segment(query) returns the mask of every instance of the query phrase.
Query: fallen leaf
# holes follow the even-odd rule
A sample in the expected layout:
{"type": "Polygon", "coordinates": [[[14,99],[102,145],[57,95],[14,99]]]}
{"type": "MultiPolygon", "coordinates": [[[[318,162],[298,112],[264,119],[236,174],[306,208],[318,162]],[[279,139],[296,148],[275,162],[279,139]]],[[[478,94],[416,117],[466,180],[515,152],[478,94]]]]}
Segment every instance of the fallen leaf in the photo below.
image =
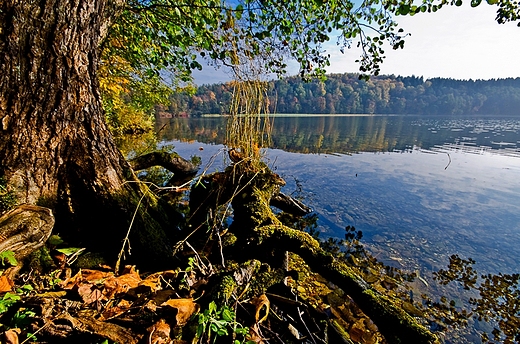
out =
{"type": "Polygon", "coordinates": [[[138,274],[134,271],[117,277],[111,277],[106,279],[104,283],[105,293],[107,299],[111,299],[115,295],[121,293],[125,293],[129,290],[137,287],[142,280],[138,274]]]}
{"type": "Polygon", "coordinates": [[[2,343],[9,344],[18,344],[19,342],[18,336],[21,332],[21,329],[17,328],[13,328],[15,329],[10,329],[4,332],[4,339],[2,342],[2,343]]]}
{"type": "Polygon", "coordinates": [[[114,307],[109,308],[105,310],[104,310],[99,319],[100,321],[104,321],[112,319],[119,316],[119,315],[123,314],[128,310],[129,310],[132,305],[133,304],[128,301],[123,299],[114,307]]]}
{"type": "Polygon", "coordinates": [[[146,330],[150,333],[148,343],[153,344],[169,344],[172,342],[170,338],[170,334],[171,330],[169,325],[165,321],[164,319],[160,319],[160,320],[146,330]]]}
{"type": "Polygon", "coordinates": [[[96,302],[102,301],[102,300],[106,299],[101,291],[97,288],[90,284],[81,284],[78,288],[78,293],[80,297],[81,297],[85,304],[90,304],[96,302]]]}
{"type": "Polygon", "coordinates": [[[168,306],[177,309],[176,322],[178,326],[184,326],[193,314],[198,312],[200,308],[199,304],[194,303],[192,298],[188,298],[186,299],[171,299],[161,304],[161,306],[168,306]]]}
{"type": "Polygon", "coordinates": [[[0,276],[0,292],[7,292],[12,290],[12,288],[14,285],[13,281],[11,279],[4,275],[0,276]]]}

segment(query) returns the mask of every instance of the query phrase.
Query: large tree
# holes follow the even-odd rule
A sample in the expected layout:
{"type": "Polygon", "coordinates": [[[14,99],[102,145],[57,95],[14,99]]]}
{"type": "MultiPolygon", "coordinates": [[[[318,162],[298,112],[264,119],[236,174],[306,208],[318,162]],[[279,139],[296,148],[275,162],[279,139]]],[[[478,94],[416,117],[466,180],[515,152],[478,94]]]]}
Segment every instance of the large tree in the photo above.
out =
{"type": "MultiPolygon", "coordinates": [[[[271,70],[284,72],[285,58],[290,54],[299,63],[302,76],[322,75],[329,61],[321,45],[335,34],[341,49],[357,43],[361,48],[360,69],[364,72],[377,74],[383,57],[382,41],[389,41],[393,48],[402,48],[405,36],[392,18],[392,13],[406,14],[435,10],[440,6],[429,2],[417,7],[408,1],[370,0],[357,5],[348,1],[257,1],[229,2],[213,0],[178,1],[160,0],[2,0],[0,4],[0,132],[0,175],[8,182],[19,202],[47,206],[54,211],[57,219],[56,230],[65,235],[79,237],[87,245],[96,245],[101,250],[116,251],[130,220],[146,189],[137,183],[133,172],[116,146],[106,124],[99,89],[98,74],[101,58],[117,72],[114,57],[132,67],[130,76],[136,80],[159,79],[166,70],[183,80],[189,79],[189,69],[201,67],[196,57],[200,55],[230,65],[237,64],[231,52],[247,48],[248,56],[260,56],[271,70]]],[[[154,197],[146,197],[146,211],[139,211],[133,235],[140,239],[159,239],[163,246],[139,247],[160,257],[171,250],[166,227],[175,223],[162,212],[154,197]]],[[[503,0],[500,4],[499,18],[516,21],[518,8],[503,0]]]]}

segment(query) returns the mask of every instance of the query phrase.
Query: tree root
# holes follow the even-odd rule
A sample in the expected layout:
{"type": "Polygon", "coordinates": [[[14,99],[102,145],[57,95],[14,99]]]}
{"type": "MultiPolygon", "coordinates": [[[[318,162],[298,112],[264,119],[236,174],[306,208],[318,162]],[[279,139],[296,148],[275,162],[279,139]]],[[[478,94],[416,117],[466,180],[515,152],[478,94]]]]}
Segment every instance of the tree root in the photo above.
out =
{"type": "Polygon", "coordinates": [[[203,205],[199,210],[198,219],[204,219],[206,211],[211,205],[217,206],[230,200],[234,211],[233,222],[229,229],[237,238],[236,243],[228,249],[227,254],[242,262],[252,259],[257,259],[277,268],[283,265],[283,252],[288,251],[298,254],[312,270],[343,289],[374,322],[389,343],[438,343],[438,338],[425,328],[389,298],[374,289],[360,277],[344,262],[337,259],[320,247],[320,243],[307,233],[282,225],[271,210],[270,205],[273,196],[279,193],[280,186],[284,185],[284,181],[266,168],[262,171],[243,171],[239,174],[235,165],[225,171],[208,177],[203,189],[197,188],[192,193],[203,205]]]}
{"type": "Polygon", "coordinates": [[[0,217],[0,252],[8,250],[13,251],[18,260],[22,259],[42,246],[49,237],[53,228],[55,220],[53,215],[50,209],[42,207],[30,205],[20,205],[0,217]]]}

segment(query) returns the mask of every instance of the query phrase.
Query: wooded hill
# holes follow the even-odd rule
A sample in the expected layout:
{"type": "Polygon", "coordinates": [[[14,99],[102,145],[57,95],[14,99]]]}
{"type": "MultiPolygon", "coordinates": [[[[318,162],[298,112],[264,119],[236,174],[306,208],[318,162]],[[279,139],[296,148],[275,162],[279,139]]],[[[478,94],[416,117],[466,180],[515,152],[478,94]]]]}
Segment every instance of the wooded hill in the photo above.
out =
{"type": "MultiPolygon", "coordinates": [[[[493,115],[520,115],[520,78],[484,80],[459,80],[439,78],[425,80],[421,77],[381,76],[372,76],[369,81],[359,80],[358,74],[329,74],[326,81],[303,82],[299,77],[291,77],[269,82],[270,113],[340,114],[404,114],[427,115],[468,115],[472,114],[493,115]]],[[[163,115],[168,112],[175,116],[196,116],[206,114],[227,114],[233,88],[231,83],[198,86],[195,93],[180,92],[171,97],[171,106],[158,109],[163,115]]]]}

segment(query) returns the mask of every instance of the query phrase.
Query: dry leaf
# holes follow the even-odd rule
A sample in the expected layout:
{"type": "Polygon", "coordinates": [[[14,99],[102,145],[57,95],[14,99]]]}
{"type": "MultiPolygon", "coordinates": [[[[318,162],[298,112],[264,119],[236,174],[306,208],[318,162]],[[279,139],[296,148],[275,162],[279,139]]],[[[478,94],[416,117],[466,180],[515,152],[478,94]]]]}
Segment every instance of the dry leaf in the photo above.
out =
{"type": "Polygon", "coordinates": [[[19,342],[18,336],[21,332],[21,329],[17,328],[13,328],[15,329],[10,329],[4,332],[4,336],[3,334],[4,339],[2,342],[2,343],[9,344],[18,344],[19,342]]]}
{"type": "Polygon", "coordinates": [[[263,294],[257,297],[258,298],[253,299],[251,303],[256,306],[255,317],[255,321],[256,323],[260,323],[265,320],[268,316],[270,308],[270,304],[269,300],[265,294],[263,294]],[[261,318],[261,312],[265,305],[265,313],[261,318]]]}
{"type": "Polygon", "coordinates": [[[106,272],[97,270],[83,269],[81,272],[83,277],[82,281],[86,281],[94,283],[100,283],[104,281],[106,279],[114,276],[115,275],[111,272],[106,272]]]}
{"type": "Polygon", "coordinates": [[[105,310],[104,310],[99,319],[100,321],[104,321],[117,317],[122,314],[126,312],[132,305],[133,304],[128,301],[123,299],[114,307],[109,308],[105,310]]]}
{"type": "Polygon", "coordinates": [[[188,298],[186,299],[172,299],[165,302],[160,306],[168,306],[177,309],[176,322],[178,326],[184,326],[193,314],[198,312],[200,307],[198,304],[194,303],[192,298],[188,298]]]}
{"type": "Polygon", "coordinates": [[[5,275],[1,275],[3,276],[0,276],[0,292],[7,292],[12,290],[12,288],[14,285],[13,281],[5,275]]]}
{"type": "Polygon", "coordinates": [[[263,344],[264,342],[262,336],[260,336],[260,332],[258,324],[253,324],[255,325],[251,326],[249,330],[248,341],[251,341],[259,344],[263,344]]]}
{"type": "Polygon", "coordinates": [[[160,319],[159,321],[149,328],[147,330],[149,333],[150,331],[148,343],[155,344],[168,344],[172,343],[170,336],[170,330],[171,332],[170,326],[166,323],[164,319],[160,319]]]}
{"type": "Polygon", "coordinates": [[[105,294],[108,299],[110,299],[115,295],[121,293],[125,293],[129,290],[138,286],[141,281],[140,276],[134,271],[117,277],[113,277],[113,276],[109,278],[104,282],[105,294]]]}

